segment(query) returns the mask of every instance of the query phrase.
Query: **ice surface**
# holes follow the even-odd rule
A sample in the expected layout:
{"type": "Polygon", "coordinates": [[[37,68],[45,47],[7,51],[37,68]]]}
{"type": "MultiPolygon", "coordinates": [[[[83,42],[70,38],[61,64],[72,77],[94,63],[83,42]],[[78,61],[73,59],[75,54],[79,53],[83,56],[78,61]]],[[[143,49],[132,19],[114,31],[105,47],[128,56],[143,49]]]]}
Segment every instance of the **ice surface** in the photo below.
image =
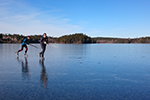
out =
{"type": "Polygon", "coordinates": [[[40,48],[39,49],[29,46],[28,57],[24,59],[24,50],[19,54],[19,58],[14,54],[22,46],[19,44],[0,44],[0,100],[104,100],[102,99],[111,100],[145,100],[150,98],[150,44],[52,44],[59,48],[55,48],[51,46],[47,46],[45,54],[45,60],[43,61],[39,58],[38,54],[41,50],[39,44],[32,44],[40,48]]]}

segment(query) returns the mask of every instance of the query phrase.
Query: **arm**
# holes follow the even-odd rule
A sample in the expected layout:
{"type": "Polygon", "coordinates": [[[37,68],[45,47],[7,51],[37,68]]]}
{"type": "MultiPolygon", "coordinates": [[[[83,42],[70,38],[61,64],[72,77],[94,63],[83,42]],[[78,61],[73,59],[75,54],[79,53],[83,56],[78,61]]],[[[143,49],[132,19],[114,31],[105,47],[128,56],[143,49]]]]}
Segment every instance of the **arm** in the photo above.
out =
{"type": "Polygon", "coordinates": [[[22,45],[26,44],[27,38],[25,38],[24,40],[23,38],[22,45]]]}
{"type": "Polygon", "coordinates": [[[27,40],[27,44],[30,44],[30,40],[27,40]]]}
{"type": "Polygon", "coordinates": [[[40,42],[41,43],[43,43],[43,37],[41,37],[40,42]]]}
{"type": "Polygon", "coordinates": [[[48,37],[46,37],[46,42],[48,45],[48,37]]]}

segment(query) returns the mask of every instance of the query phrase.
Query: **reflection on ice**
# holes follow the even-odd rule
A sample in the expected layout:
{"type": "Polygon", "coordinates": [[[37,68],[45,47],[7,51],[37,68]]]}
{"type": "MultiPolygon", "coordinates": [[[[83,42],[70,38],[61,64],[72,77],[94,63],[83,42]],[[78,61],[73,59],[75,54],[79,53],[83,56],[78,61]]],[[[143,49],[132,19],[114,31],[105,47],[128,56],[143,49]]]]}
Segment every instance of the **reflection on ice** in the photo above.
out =
{"type": "Polygon", "coordinates": [[[30,79],[30,72],[28,66],[28,62],[26,57],[25,56],[24,61],[19,59],[19,57],[17,57],[17,60],[20,64],[22,68],[22,75],[23,79],[30,79]]]}
{"type": "Polygon", "coordinates": [[[47,76],[46,69],[44,64],[44,60],[41,60],[40,58],[39,63],[40,64],[42,68],[40,78],[42,85],[43,88],[45,89],[47,86],[48,74],[47,76]]]}

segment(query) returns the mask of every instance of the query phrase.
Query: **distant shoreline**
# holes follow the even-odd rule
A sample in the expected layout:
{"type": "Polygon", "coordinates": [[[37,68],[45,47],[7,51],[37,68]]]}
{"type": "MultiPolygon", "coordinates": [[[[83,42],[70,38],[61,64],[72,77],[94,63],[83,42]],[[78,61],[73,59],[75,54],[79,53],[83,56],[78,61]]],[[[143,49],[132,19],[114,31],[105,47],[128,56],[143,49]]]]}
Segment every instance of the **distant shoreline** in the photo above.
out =
{"type": "MultiPolygon", "coordinates": [[[[110,43],[118,44],[122,43],[129,44],[137,44],[142,43],[149,44],[150,42],[150,37],[146,37],[134,38],[119,38],[103,37],[93,37],[93,38],[86,35],[82,33],[76,33],[74,34],[61,36],[61,37],[56,38],[48,36],[48,39],[49,43],[53,43],[66,44],[83,44],[98,43],[103,43],[112,44],[110,43]]],[[[22,41],[26,36],[17,34],[12,34],[14,35],[8,34],[2,34],[1,32],[0,37],[0,43],[21,43],[22,41]]],[[[39,41],[42,36],[43,35],[32,35],[30,36],[31,40],[30,38],[30,43],[39,43],[39,41]]]]}

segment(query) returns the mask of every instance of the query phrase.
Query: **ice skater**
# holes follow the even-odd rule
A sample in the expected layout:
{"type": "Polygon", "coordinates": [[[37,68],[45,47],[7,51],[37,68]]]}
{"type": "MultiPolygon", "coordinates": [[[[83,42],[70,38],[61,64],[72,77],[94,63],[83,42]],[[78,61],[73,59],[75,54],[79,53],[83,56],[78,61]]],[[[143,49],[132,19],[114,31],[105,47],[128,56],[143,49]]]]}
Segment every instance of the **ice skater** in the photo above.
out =
{"type": "Polygon", "coordinates": [[[48,38],[46,34],[47,33],[44,33],[40,40],[40,42],[42,50],[39,54],[39,57],[43,56],[42,57],[43,61],[45,58],[44,59],[44,55],[46,48],[46,44],[48,44],[48,38]]]}
{"type": "Polygon", "coordinates": [[[19,52],[22,51],[25,46],[25,52],[24,56],[27,57],[27,53],[28,49],[27,44],[29,44],[30,36],[27,36],[23,41],[21,45],[22,45],[21,48],[22,49],[19,49],[16,53],[17,56],[19,56],[19,52]]]}

